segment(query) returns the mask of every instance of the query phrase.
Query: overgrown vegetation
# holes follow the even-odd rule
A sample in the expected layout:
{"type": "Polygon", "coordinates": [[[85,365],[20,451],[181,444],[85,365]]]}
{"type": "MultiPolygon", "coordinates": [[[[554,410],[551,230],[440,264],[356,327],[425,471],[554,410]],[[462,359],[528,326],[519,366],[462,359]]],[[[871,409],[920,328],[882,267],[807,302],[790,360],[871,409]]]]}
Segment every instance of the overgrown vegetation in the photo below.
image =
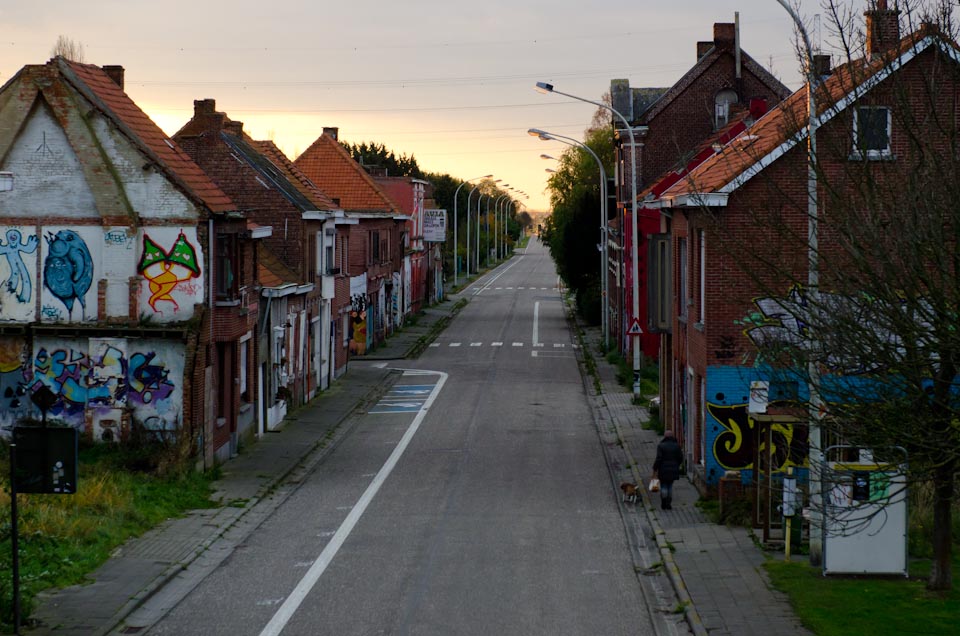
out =
{"type": "MultiPolygon", "coordinates": [[[[178,516],[191,509],[210,507],[211,482],[217,478],[218,470],[204,474],[186,470],[170,470],[162,477],[148,470],[154,463],[145,459],[163,450],[155,448],[133,450],[116,446],[98,445],[80,449],[78,492],[74,495],[17,495],[18,511],[21,594],[21,616],[29,616],[36,594],[45,589],[81,583],[86,575],[101,565],[118,546],[169,518],[178,516]]],[[[10,512],[9,453],[4,443],[0,460],[0,571],[5,573],[0,579],[0,632],[12,628],[12,579],[7,573],[12,571],[12,528],[10,512]]]]}

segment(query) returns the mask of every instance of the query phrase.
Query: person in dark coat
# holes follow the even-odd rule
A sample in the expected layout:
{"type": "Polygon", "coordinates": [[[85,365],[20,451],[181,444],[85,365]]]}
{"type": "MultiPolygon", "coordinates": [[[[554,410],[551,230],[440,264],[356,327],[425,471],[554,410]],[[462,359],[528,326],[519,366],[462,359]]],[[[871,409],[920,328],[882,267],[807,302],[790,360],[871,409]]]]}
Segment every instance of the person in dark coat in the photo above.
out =
{"type": "Polygon", "coordinates": [[[661,508],[665,510],[671,510],[673,482],[679,478],[683,457],[683,452],[672,430],[667,430],[657,448],[656,459],[653,466],[653,477],[658,478],[660,482],[661,508]]]}

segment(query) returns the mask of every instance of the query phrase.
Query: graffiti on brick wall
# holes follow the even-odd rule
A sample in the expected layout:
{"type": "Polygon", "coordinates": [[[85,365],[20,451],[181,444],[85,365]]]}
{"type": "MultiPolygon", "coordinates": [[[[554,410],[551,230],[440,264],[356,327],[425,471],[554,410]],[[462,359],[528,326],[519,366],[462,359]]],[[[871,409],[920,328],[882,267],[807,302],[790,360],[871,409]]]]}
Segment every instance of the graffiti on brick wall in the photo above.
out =
{"type": "Polygon", "coordinates": [[[88,414],[96,415],[122,410],[130,415],[131,421],[148,430],[172,431],[180,427],[183,409],[183,345],[159,340],[140,340],[116,338],[65,339],[39,338],[31,355],[25,354],[23,342],[0,338],[0,423],[8,430],[18,418],[27,416],[38,417],[39,413],[30,401],[30,394],[45,385],[57,398],[47,417],[81,429],[89,422],[88,414]]]}
{"type": "Polygon", "coordinates": [[[54,233],[49,231],[46,236],[46,255],[43,265],[43,285],[53,296],[63,304],[67,311],[67,318],[72,320],[75,303],[80,305],[80,320],[86,319],[86,296],[92,285],[94,276],[94,268],[93,259],[86,242],[76,231],[65,229],[54,233]]]}
{"type": "Polygon", "coordinates": [[[173,291],[180,285],[200,276],[200,267],[196,251],[182,231],[169,250],[165,250],[147,234],[143,234],[143,251],[137,270],[149,283],[150,294],[148,303],[154,311],[160,313],[157,304],[161,302],[172,303],[174,312],[179,311],[179,305],[172,295],[173,291]]]}
{"type": "Polygon", "coordinates": [[[20,230],[11,228],[6,231],[6,244],[0,238],[0,255],[5,258],[8,271],[0,283],[17,302],[29,305],[33,299],[33,284],[32,275],[21,254],[33,254],[37,249],[39,242],[37,235],[29,235],[24,238],[20,230]]]}
{"type": "Polygon", "coordinates": [[[769,453],[774,471],[781,471],[790,466],[805,466],[808,447],[808,427],[786,423],[776,423],[768,424],[771,428],[771,444],[768,448],[765,434],[760,440],[758,425],[749,415],[747,403],[730,405],[707,402],[707,412],[720,427],[718,434],[713,439],[713,454],[719,465],[726,470],[745,470],[754,468],[754,459],[761,453],[769,453]]]}

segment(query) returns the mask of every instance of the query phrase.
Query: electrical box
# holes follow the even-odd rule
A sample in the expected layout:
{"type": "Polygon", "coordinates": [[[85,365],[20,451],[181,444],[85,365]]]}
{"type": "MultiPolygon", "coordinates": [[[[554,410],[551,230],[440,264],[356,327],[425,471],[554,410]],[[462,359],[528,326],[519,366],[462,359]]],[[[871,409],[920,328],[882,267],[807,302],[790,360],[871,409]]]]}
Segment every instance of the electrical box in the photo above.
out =
{"type": "Polygon", "coordinates": [[[13,441],[16,445],[16,463],[12,470],[18,493],[37,494],[75,494],[77,490],[78,476],[78,433],[76,429],[67,427],[21,427],[13,428],[13,441]]]}

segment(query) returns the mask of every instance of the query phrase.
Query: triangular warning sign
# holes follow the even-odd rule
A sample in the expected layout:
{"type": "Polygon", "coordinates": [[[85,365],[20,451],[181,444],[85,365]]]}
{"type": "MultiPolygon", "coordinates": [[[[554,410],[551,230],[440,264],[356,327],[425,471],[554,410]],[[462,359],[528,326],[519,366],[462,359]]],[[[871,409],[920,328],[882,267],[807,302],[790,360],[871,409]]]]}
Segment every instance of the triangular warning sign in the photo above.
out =
{"type": "Polygon", "coordinates": [[[628,330],[628,335],[640,335],[644,333],[640,325],[639,319],[634,318],[628,330]]]}

